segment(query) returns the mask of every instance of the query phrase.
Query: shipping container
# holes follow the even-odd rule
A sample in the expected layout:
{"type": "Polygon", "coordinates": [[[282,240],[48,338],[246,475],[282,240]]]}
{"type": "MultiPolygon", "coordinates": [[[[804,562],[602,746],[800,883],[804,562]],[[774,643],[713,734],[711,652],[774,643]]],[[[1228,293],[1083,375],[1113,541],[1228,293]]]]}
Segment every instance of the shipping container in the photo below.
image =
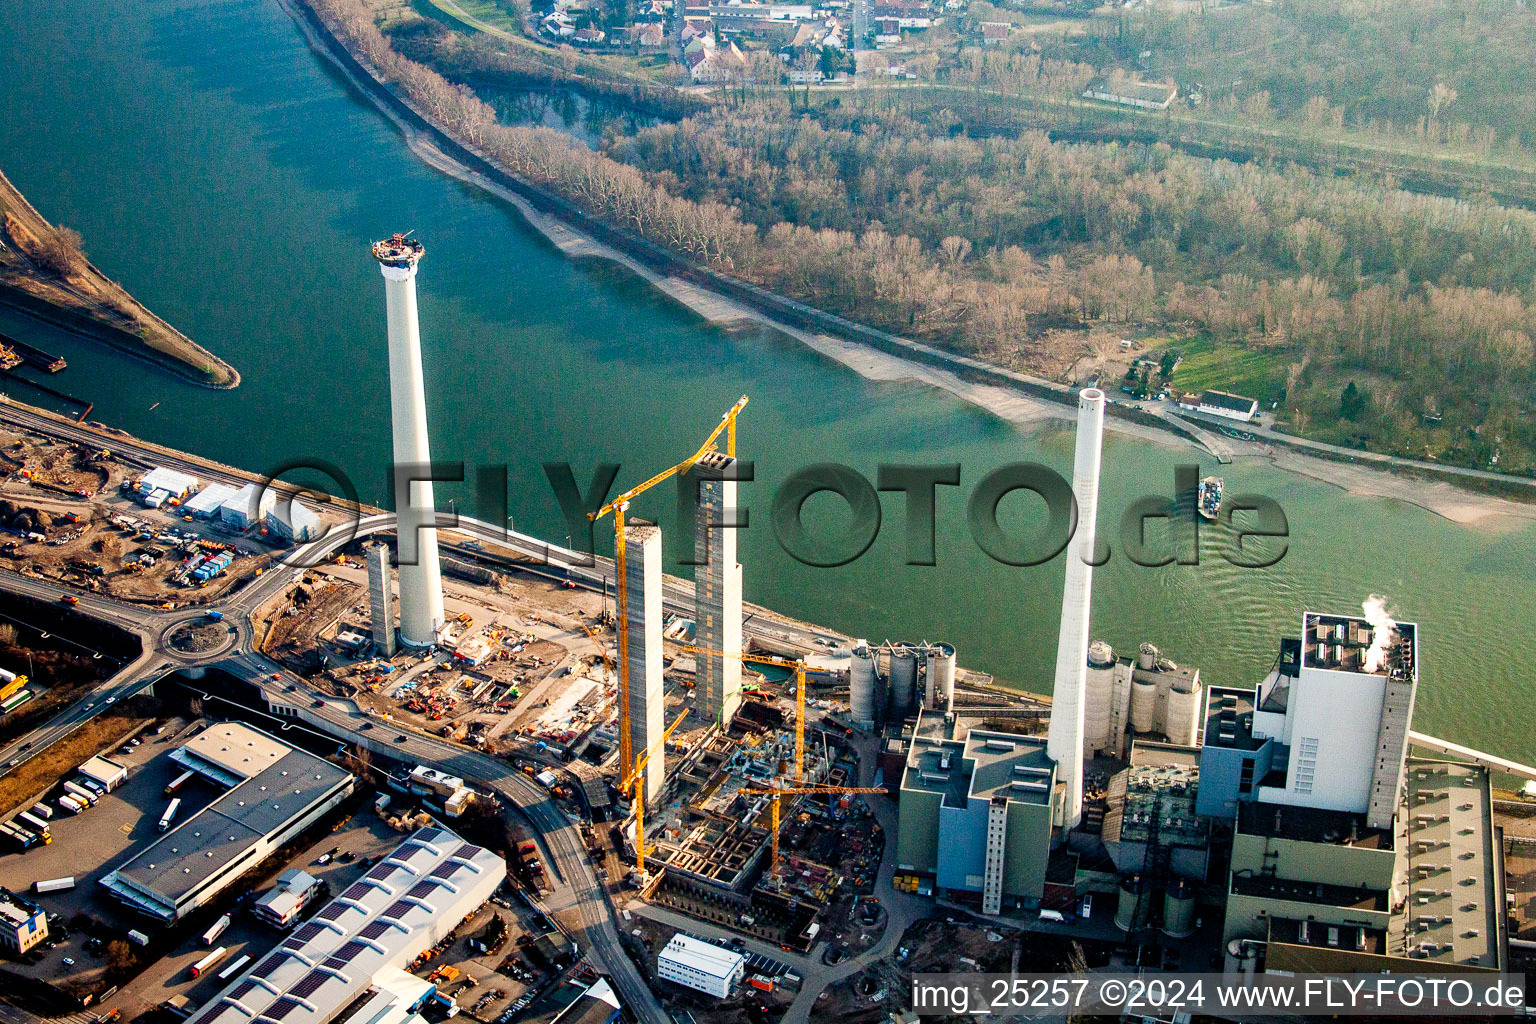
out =
{"type": "Polygon", "coordinates": [[[32,812],[43,818],[48,819],[52,818],[53,814],[53,809],[44,803],[40,802],[33,805],[32,812]]]}
{"type": "Polygon", "coordinates": [[[225,914],[216,921],[201,935],[202,941],[205,945],[211,946],[214,942],[229,926],[232,920],[230,914],[225,914]]]}
{"type": "Polygon", "coordinates": [[[190,971],[192,978],[198,978],[205,974],[221,961],[228,953],[227,947],[218,947],[206,955],[191,967],[190,971]]]}
{"type": "Polygon", "coordinates": [[[74,877],[69,876],[48,880],[41,880],[34,883],[34,892],[38,894],[74,890],[76,883],[74,877]]]}
{"type": "Polygon", "coordinates": [[[167,797],[175,795],[186,783],[192,779],[195,773],[191,771],[186,771],[177,777],[163,789],[163,795],[167,797]]]}
{"type": "Polygon", "coordinates": [[[135,944],[142,947],[147,946],[149,939],[145,933],[137,930],[130,930],[127,934],[128,939],[135,944]]]}
{"type": "Polygon", "coordinates": [[[226,981],[238,974],[253,958],[249,955],[243,955],[222,969],[217,976],[218,980],[222,981],[226,981]]]}

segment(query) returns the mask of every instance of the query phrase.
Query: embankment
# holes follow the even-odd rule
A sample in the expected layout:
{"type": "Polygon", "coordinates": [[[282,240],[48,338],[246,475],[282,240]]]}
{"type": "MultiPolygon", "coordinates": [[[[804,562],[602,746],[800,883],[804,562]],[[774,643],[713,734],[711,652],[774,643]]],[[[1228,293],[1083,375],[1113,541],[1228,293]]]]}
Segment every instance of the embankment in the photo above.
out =
{"type": "Polygon", "coordinates": [[[235,388],[241,380],[238,371],[161,319],[83,256],[66,279],[41,269],[28,251],[28,246],[55,230],[5,176],[0,173],[0,211],[4,214],[6,231],[16,250],[3,266],[4,277],[0,279],[0,304],[37,320],[143,360],[204,386],[223,389],[235,388]]]}

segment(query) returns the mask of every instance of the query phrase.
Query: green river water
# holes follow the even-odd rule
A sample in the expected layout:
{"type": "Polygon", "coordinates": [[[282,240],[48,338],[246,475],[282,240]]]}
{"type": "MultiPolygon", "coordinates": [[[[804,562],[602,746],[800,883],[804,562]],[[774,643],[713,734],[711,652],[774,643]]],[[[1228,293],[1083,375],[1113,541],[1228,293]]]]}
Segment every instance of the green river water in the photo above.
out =
{"type": "MultiPolygon", "coordinates": [[[[508,464],[515,526],[562,542],[565,531],[539,463],[568,459],[583,482],[596,461],[620,461],[626,485],[686,455],[741,393],[753,399],[742,420],[742,457],[756,459],[758,483],[742,487],[753,521],[740,542],[747,598],[860,636],[951,641],[965,664],[1027,689],[1049,690],[1063,563],[1025,569],[994,564],[968,538],[964,501],[971,485],[1000,464],[1033,459],[1070,473],[1071,434],[1056,427],[1026,433],[921,385],[871,383],[774,333],[715,331],[610,265],[568,262],[501,204],[423,165],[388,123],[314,55],[276,0],[14,0],[0,5],[0,166],[47,217],[81,230],[94,261],[160,314],[240,368],[245,384],[233,393],[201,389],[4,314],[0,330],[65,354],[71,367],[53,383],[97,402],[94,417],[142,436],[261,472],[290,457],[319,456],[347,468],[365,500],[382,501],[389,439],[382,283],[365,243],[413,227],[428,246],[419,281],[434,454],[442,459],[508,464]],[[904,507],[888,494],[880,539],[862,559],[836,570],[805,568],[782,553],[767,525],[772,487],[800,465],[843,461],[872,478],[880,462],[961,462],[963,487],[940,489],[938,566],[903,566],[904,507]]],[[[1292,534],[1288,555],[1270,570],[1239,570],[1217,557],[1226,538],[1207,529],[1201,566],[1145,569],[1116,558],[1096,575],[1093,633],[1123,648],[1148,639],[1213,683],[1252,683],[1267,670],[1282,633],[1295,633],[1303,608],[1353,612],[1369,592],[1386,593],[1399,617],[1421,623],[1423,670],[1418,727],[1524,760],[1536,760],[1525,700],[1536,663],[1536,528],[1463,528],[1402,502],[1358,497],[1249,459],[1221,470],[1230,491],[1267,493],[1288,511],[1292,534]]],[[[1101,529],[1110,528],[1134,496],[1171,490],[1174,465],[1197,453],[1109,434],[1105,445],[1101,529]]],[[[469,491],[440,487],[439,499],[472,508],[469,491]]],[[[837,525],[833,503],[814,499],[811,516],[837,525]]],[[[636,510],[664,516],[671,497],[636,510]]],[[[1005,512],[1023,515],[1023,498],[1008,498],[1005,512]]]]}

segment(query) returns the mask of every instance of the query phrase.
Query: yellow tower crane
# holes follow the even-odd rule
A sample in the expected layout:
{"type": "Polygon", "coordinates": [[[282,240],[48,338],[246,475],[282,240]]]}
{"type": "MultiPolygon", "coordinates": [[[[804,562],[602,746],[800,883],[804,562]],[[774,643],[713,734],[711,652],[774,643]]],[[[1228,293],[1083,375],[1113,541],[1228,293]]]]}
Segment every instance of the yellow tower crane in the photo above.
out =
{"type": "Polygon", "coordinates": [[[883,789],[875,787],[853,787],[822,785],[778,787],[759,788],[755,787],[742,787],[739,792],[745,794],[772,795],[771,810],[771,854],[770,871],[777,872],[779,858],[779,837],[781,812],[780,801],[783,796],[792,795],[876,794],[887,792],[883,789]]]}
{"type": "Polygon", "coordinates": [[[794,780],[798,785],[804,781],[805,711],[806,678],[805,673],[806,665],[804,659],[793,659],[782,656],[720,651],[689,644],[680,645],[685,652],[733,658],[744,662],[772,665],[791,669],[794,673],[796,692],[796,704],[795,725],[796,739],[794,769],[794,780]]]}
{"type": "Polygon", "coordinates": [[[630,671],[628,647],[625,641],[628,623],[628,600],[626,579],[625,518],[629,502],[641,493],[672,477],[686,472],[706,454],[716,450],[716,443],[722,431],[727,434],[727,454],[734,458],[736,449],[736,417],[749,401],[744,395],[728,410],[700,448],[687,460],[657,474],[643,483],[621,494],[587,517],[593,522],[612,512],[615,526],[615,600],[619,677],[619,704],[620,775],[627,778],[635,773],[630,727],[630,671]]]}
{"type": "Polygon", "coordinates": [[[632,805],[635,813],[636,869],[643,875],[645,870],[644,798],[643,773],[654,751],[664,748],[665,743],[688,715],[690,709],[685,708],[656,744],[642,752],[634,768],[617,787],[621,795],[632,790],[632,805]]]}

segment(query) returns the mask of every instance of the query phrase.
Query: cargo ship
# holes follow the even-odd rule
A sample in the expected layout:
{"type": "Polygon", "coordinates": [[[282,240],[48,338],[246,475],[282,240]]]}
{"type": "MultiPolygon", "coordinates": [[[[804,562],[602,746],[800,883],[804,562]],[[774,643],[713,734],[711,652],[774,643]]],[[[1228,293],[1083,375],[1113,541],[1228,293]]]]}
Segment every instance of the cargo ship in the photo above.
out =
{"type": "Polygon", "coordinates": [[[1221,509],[1223,481],[1216,477],[1208,477],[1200,482],[1197,498],[1197,510],[1201,516],[1207,520],[1214,521],[1218,518],[1221,509]]]}
{"type": "Polygon", "coordinates": [[[66,360],[36,347],[5,336],[0,336],[0,348],[10,352],[14,360],[2,368],[10,369],[23,362],[41,369],[49,373],[57,373],[65,369],[67,365],[66,360]]]}

